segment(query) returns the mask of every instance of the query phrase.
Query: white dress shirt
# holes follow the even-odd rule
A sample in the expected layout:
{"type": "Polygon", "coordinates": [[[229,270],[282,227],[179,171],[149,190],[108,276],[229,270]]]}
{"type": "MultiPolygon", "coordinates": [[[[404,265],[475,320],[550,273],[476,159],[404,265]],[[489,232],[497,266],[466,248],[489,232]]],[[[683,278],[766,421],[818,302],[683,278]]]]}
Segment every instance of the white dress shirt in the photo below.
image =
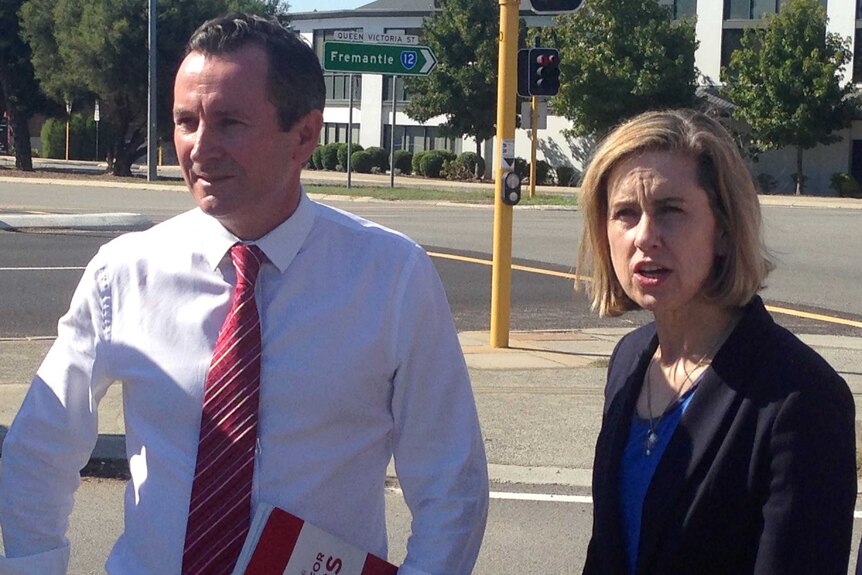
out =
{"type": "MultiPolygon", "coordinates": [[[[298,210],[288,220],[256,242],[267,256],[256,286],[263,344],[259,431],[252,504],[263,501],[285,509],[366,550],[384,557],[387,552],[383,489],[387,465],[392,455],[413,523],[402,574],[470,574],[478,553],[487,516],[488,490],[486,460],[467,371],[444,292],[432,263],[422,249],[408,238],[350,214],[311,201],[303,194],[298,210]]],[[[236,277],[227,252],[237,239],[212,218],[195,209],[140,233],[126,234],[104,245],[87,267],[67,314],[59,321],[58,338],[43,363],[6,438],[0,472],[0,514],[7,556],[0,564],[0,573],[65,574],[70,549],[65,534],[80,474],[98,438],[98,403],[114,380],[122,383],[128,459],[132,478],[125,491],[125,528],[106,562],[107,572],[120,575],[179,573],[198,442],[204,383],[218,333],[229,308],[236,277]]]]}

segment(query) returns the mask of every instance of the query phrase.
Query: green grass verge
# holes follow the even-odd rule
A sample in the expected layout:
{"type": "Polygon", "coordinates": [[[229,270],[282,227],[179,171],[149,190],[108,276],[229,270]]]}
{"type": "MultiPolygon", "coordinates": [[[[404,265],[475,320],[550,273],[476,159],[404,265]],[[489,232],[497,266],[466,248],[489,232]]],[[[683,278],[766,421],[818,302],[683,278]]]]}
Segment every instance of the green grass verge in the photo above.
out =
{"type": "MultiPolygon", "coordinates": [[[[369,197],[377,199],[393,201],[404,200],[427,201],[444,201],[458,203],[485,204],[490,205],[494,203],[494,193],[490,190],[469,190],[418,188],[358,186],[349,188],[342,186],[305,184],[305,188],[308,193],[316,194],[358,197],[369,197]]],[[[547,194],[537,193],[531,200],[523,190],[520,205],[540,205],[573,206],[577,205],[577,200],[575,194],[547,194]]]]}

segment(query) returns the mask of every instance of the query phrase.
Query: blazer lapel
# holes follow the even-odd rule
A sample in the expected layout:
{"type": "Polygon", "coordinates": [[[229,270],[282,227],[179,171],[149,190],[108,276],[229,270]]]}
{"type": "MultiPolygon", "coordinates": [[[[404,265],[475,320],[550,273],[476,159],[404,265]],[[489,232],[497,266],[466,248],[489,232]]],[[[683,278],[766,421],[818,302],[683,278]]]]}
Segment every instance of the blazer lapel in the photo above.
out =
{"type": "Polygon", "coordinates": [[[722,362],[722,357],[734,356],[737,338],[729,338],[715,358],[711,367],[705,371],[692,400],[682,417],[664,453],[649,487],[644,501],[637,573],[645,572],[659,548],[659,543],[668,541],[669,520],[672,526],[683,520],[678,515],[691,507],[690,493],[694,482],[698,484],[703,481],[704,474],[699,472],[700,465],[715,446],[724,437],[738,407],[739,394],[719,375],[720,369],[716,370],[722,362]]]}
{"type": "Polygon", "coordinates": [[[654,336],[641,354],[634,359],[627,370],[623,367],[618,374],[612,375],[609,384],[615,390],[608,398],[611,402],[605,417],[601,447],[597,449],[594,469],[604,471],[601,477],[594,477],[593,486],[594,496],[603,500],[606,504],[594,507],[594,512],[605,510],[602,517],[598,517],[609,545],[604,550],[609,554],[605,559],[614,564],[611,573],[627,573],[624,550],[624,538],[620,512],[620,497],[619,470],[638,396],[641,388],[646,367],[657,346],[657,340],[654,336]]]}

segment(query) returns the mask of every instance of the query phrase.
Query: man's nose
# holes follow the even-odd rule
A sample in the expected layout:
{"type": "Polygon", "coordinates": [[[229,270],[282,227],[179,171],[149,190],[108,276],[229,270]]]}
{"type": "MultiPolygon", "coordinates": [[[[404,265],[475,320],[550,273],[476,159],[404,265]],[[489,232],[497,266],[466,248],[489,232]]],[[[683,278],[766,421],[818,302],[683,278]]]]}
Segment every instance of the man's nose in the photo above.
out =
{"type": "Polygon", "coordinates": [[[193,135],[194,142],[191,151],[190,157],[193,162],[198,163],[202,162],[217,156],[221,153],[222,147],[220,139],[216,130],[202,122],[198,124],[197,129],[193,135]]]}

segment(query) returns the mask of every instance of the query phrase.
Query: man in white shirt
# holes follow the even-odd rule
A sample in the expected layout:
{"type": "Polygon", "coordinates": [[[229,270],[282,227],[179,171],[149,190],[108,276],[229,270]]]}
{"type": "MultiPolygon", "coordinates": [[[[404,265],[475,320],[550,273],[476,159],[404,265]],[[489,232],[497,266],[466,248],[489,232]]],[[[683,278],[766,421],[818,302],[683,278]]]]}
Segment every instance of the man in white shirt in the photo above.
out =
{"type": "Polygon", "coordinates": [[[312,202],[301,189],[300,171],[319,141],[325,88],[318,59],[297,35],[268,20],[236,13],[204,23],[191,39],[175,83],[175,143],[184,178],[199,207],[143,232],[124,235],[104,246],[87,267],[49,352],[5,441],[0,479],[0,513],[7,557],[0,564],[0,573],[60,574],[66,571],[70,547],[65,535],[79,474],[98,438],[97,405],[114,380],[123,385],[127,453],[132,477],[125,494],[125,529],[106,562],[107,573],[160,575],[190,571],[181,567],[200,430],[204,385],[219,331],[231,305],[237,276],[227,252],[236,242],[253,243],[266,255],[255,288],[262,344],[257,432],[251,500],[279,506],[363,549],[385,557],[384,478],[391,455],[414,523],[400,574],[470,574],[478,553],[487,516],[488,488],[485,456],[466,368],[441,283],[426,253],[408,238],[350,214],[312,202]]]}

